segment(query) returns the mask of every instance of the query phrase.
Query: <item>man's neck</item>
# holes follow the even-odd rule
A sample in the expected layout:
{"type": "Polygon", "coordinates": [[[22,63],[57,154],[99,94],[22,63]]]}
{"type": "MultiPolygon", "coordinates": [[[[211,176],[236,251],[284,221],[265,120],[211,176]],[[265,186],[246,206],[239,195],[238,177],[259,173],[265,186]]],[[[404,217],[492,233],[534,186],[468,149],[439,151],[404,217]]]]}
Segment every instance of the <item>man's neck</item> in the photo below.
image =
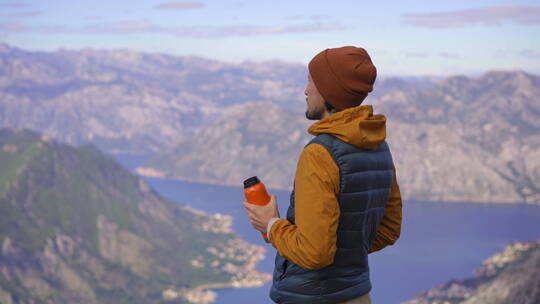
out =
{"type": "Polygon", "coordinates": [[[328,110],[324,110],[326,111],[324,112],[321,119],[323,119],[327,117],[332,115],[333,114],[340,112],[340,110],[333,109],[330,113],[328,110]]]}

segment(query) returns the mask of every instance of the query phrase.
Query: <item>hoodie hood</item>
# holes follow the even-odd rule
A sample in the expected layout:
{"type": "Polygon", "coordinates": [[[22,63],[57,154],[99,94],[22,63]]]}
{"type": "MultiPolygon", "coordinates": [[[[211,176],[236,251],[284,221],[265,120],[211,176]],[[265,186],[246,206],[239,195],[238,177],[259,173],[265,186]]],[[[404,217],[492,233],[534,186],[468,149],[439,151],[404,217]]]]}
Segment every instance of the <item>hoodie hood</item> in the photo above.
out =
{"type": "Polygon", "coordinates": [[[386,117],[381,114],[377,114],[373,115],[373,109],[372,105],[362,105],[342,110],[316,122],[309,127],[307,132],[315,136],[321,133],[328,133],[335,136],[340,139],[359,148],[370,150],[377,149],[384,141],[386,137],[386,117]]]}

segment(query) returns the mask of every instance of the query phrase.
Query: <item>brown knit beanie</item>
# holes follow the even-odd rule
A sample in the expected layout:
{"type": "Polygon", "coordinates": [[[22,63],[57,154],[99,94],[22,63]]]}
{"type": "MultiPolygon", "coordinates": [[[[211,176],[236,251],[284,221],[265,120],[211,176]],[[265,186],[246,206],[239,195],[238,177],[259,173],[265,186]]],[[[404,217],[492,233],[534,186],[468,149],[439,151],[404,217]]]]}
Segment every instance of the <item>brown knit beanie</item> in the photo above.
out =
{"type": "Polygon", "coordinates": [[[309,62],[308,69],[314,83],[322,97],[331,105],[340,110],[361,104],[367,93],[372,91],[377,72],[376,68],[373,64],[369,55],[365,49],[352,46],[345,46],[338,48],[332,48],[324,50],[319,53],[309,62]]]}

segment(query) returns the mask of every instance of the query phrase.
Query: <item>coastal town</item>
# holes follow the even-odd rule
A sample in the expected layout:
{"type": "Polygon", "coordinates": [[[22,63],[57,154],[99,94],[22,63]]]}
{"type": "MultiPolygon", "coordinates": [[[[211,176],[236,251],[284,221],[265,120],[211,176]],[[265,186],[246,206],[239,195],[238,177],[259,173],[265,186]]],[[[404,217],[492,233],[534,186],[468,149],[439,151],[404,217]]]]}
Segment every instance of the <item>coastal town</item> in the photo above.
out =
{"type": "MultiPolygon", "coordinates": [[[[206,248],[206,253],[197,256],[191,260],[191,266],[198,269],[215,270],[231,275],[231,279],[227,282],[206,284],[189,288],[176,288],[172,286],[162,291],[162,298],[166,301],[170,301],[181,298],[190,303],[199,304],[206,304],[214,302],[217,297],[217,293],[212,289],[223,288],[240,288],[259,287],[264,285],[272,279],[272,275],[255,269],[258,262],[265,258],[266,248],[263,246],[251,244],[239,238],[229,240],[223,247],[217,247],[211,246],[206,248]]],[[[217,233],[232,233],[231,229],[233,218],[229,215],[217,213],[209,215],[211,220],[201,224],[198,228],[204,231],[211,231],[217,233]]],[[[191,211],[200,215],[207,214],[203,211],[186,206],[191,211]]]]}

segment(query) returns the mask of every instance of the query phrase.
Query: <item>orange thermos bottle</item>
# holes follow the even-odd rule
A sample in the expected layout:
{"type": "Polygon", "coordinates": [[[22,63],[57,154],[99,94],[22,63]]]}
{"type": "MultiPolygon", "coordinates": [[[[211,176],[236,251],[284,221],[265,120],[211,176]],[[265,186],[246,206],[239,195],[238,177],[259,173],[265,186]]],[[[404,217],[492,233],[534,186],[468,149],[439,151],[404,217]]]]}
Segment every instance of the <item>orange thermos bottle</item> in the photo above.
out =
{"type": "MultiPolygon", "coordinates": [[[[244,193],[248,203],[249,203],[261,206],[268,204],[271,198],[269,194],[268,194],[264,185],[258,178],[256,175],[247,179],[243,181],[244,187],[244,193]]],[[[266,243],[270,242],[266,233],[261,233],[266,243]]]]}

